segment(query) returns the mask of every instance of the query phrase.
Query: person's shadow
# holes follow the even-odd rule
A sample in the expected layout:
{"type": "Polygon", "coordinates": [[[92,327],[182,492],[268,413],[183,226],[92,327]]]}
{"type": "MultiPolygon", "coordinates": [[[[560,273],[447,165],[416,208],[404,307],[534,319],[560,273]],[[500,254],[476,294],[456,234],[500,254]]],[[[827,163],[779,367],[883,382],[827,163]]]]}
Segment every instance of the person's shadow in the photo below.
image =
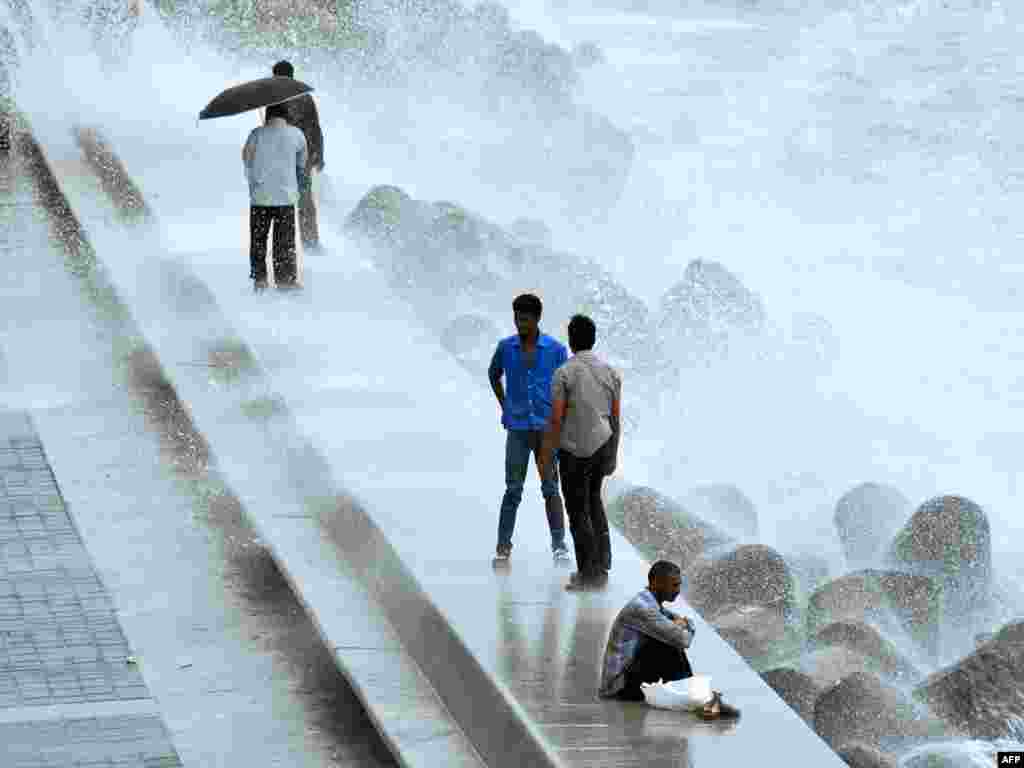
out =
{"type": "Polygon", "coordinates": [[[509,572],[499,571],[499,643],[497,665],[504,682],[515,689],[517,699],[530,711],[535,707],[548,708],[557,700],[558,680],[561,673],[561,645],[560,638],[565,607],[560,599],[564,592],[560,584],[551,588],[547,594],[538,594],[532,600],[514,592],[508,584],[509,572]],[[535,651],[531,650],[527,635],[540,638],[535,651]]]}

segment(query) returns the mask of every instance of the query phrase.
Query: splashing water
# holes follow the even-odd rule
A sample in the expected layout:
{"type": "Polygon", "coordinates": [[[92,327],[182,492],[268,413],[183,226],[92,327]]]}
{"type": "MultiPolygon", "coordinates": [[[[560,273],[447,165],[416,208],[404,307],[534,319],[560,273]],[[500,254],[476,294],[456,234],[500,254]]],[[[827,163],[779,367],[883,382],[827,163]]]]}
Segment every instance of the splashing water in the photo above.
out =
{"type": "MultiPolygon", "coordinates": [[[[763,542],[785,549],[838,553],[830,515],[840,494],[864,480],[892,483],[914,501],[950,491],[976,499],[991,517],[996,570],[1008,575],[1021,550],[1016,500],[1024,329],[1016,303],[1023,273],[1015,262],[1020,237],[1020,80],[1012,30],[1024,12],[999,3],[851,3],[834,10],[778,12],[752,6],[696,5],[662,15],[528,0],[508,3],[514,21],[567,48],[594,40],[606,57],[583,72],[575,97],[630,131],[638,150],[623,196],[607,216],[584,227],[546,215],[556,245],[595,258],[653,309],[694,257],[722,262],[764,300],[768,321],[758,355],[736,355],[706,369],[684,371],[678,386],[649,403],[634,403],[640,418],[621,465],[627,478],[676,495],[705,482],[735,482],[758,506],[763,542]],[[794,345],[796,317],[821,317],[837,347],[827,365],[801,357],[794,345]]],[[[237,154],[253,122],[245,117],[196,127],[194,114],[224,84],[265,74],[270,62],[261,52],[232,59],[199,44],[185,51],[152,14],[144,12],[130,45],[102,65],[86,30],[37,12],[32,33],[18,35],[16,97],[41,130],[63,131],[72,121],[101,125],[133,168],[146,161],[147,144],[170,149],[148,161],[163,184],[146,190],[180,252],[238,248],[238,215],[247,205],[237,154]]],[[[507,131],[458,92],[422,94],[403,87],[357,86],[345,72],[330,77],[325,64],[316,74],[328,162],[341,200],[350,206],[372,185],[395,182],[417,197],[455,200],[501,223],[523,215],[522,200],[474,177],[475,148],[502,143],[507,131]],[[456,164],[437,136],[464,153],[456,164]]],[[[988,765],[989,742],[951,742],[940,747],[959,765],[988,765]]],[[[138,263],[138,253],[104,251],[125,273],[138,263]]],[[[325,228],[324,241],[349,257],[335,223],[325,228]]],[[[382,354],[381,375],[405,375],[382,354]]],[[[326,334],[308,318],[309,339],[326,334]]],[[[1018,722],[1009,724],[1009,738],[1022,739],[1018,722]]]]}

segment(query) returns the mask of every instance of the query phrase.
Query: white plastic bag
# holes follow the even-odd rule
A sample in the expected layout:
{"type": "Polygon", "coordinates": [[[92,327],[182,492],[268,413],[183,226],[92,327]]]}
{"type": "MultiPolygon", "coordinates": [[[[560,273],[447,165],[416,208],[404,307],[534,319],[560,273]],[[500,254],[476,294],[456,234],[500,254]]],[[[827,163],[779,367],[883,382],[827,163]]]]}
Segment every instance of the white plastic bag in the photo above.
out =
{"type": "Polygon", "coordinates": [[[711,678],[705,675],[696,675],[685,679],[670,682],[642,683],[641,688],[647,704],[655,708],[682,711],[689,711],[697,708],[701,708],[712,699],[711,678]]]}

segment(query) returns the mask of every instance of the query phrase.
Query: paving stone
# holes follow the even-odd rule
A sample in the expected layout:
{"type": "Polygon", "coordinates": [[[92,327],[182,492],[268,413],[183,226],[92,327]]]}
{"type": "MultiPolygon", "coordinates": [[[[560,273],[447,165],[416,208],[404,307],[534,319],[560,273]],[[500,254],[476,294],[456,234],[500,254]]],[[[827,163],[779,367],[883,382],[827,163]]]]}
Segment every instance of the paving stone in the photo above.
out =
{"type": "MultiPolygon", "coordinates": [[[[138,669],[124,663],[130,651],[114,611],[113,603],[100,582],[59,493],[59,487],[26,415],[0,411],[0,710],[147,699],[151,697],[138,669]]],[[[134,768],[178,768],[181,764],[159,716],[46,720],[38,719],[0,724],[0,765],[4,768],[57,768],[94,766],[134,768]]]]}
{"type": "Polygon", "coordinates": [[[113,717],[0,724],[0,744],[4,744],[13,762],[3,764],[21,767],[53,766],[82,768],[89,766],[140,768],[178,768],[182,765],[167,737],[162,721],[156,716],[134,717],[113,717]]]}

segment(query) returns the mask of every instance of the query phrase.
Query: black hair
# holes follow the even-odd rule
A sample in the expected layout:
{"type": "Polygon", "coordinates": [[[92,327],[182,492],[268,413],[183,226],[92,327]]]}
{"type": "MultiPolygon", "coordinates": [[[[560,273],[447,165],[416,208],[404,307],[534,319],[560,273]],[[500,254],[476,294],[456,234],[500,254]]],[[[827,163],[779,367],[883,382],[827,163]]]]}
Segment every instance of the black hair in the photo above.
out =
{"type": "Polygon", "coordinates": [[[673,562],[664,560],[659,560],[652,565],[649,571],[649,584],[664,577],[669,577],[681,575],[681,571],[680,566],[673,562]]]}
{"type": "Polygon", "coordinates": [[[276,63],[273,67],[272,73],[275,76],[294,77],[294,67],[288,60],[283,60],[276,63]]]}
{"type": "Polygon", "coordinates": [[[289,112],[287,103],[279,103],[277,104],[271,105],[266,108],[266,120],[268,121],[273,118],[281,118],[287,120],[289,119],[289,112]]]}
{"type": "Polygon", "coordinates": [[[541,299],[535,295],[531,294],[523,294],[515,298],[512,305],[514,312],[520,312],[531,315],[539,319],[541,317],[543,305],[541,299]]]}
{"type": "Polygon", "coordinates": [[[571,317],[568,327],[569,344],[572,351],[585,351],[593,349],[596,339],[596,327],[592,319],[584,315],[578,314],[571,317]]]}

